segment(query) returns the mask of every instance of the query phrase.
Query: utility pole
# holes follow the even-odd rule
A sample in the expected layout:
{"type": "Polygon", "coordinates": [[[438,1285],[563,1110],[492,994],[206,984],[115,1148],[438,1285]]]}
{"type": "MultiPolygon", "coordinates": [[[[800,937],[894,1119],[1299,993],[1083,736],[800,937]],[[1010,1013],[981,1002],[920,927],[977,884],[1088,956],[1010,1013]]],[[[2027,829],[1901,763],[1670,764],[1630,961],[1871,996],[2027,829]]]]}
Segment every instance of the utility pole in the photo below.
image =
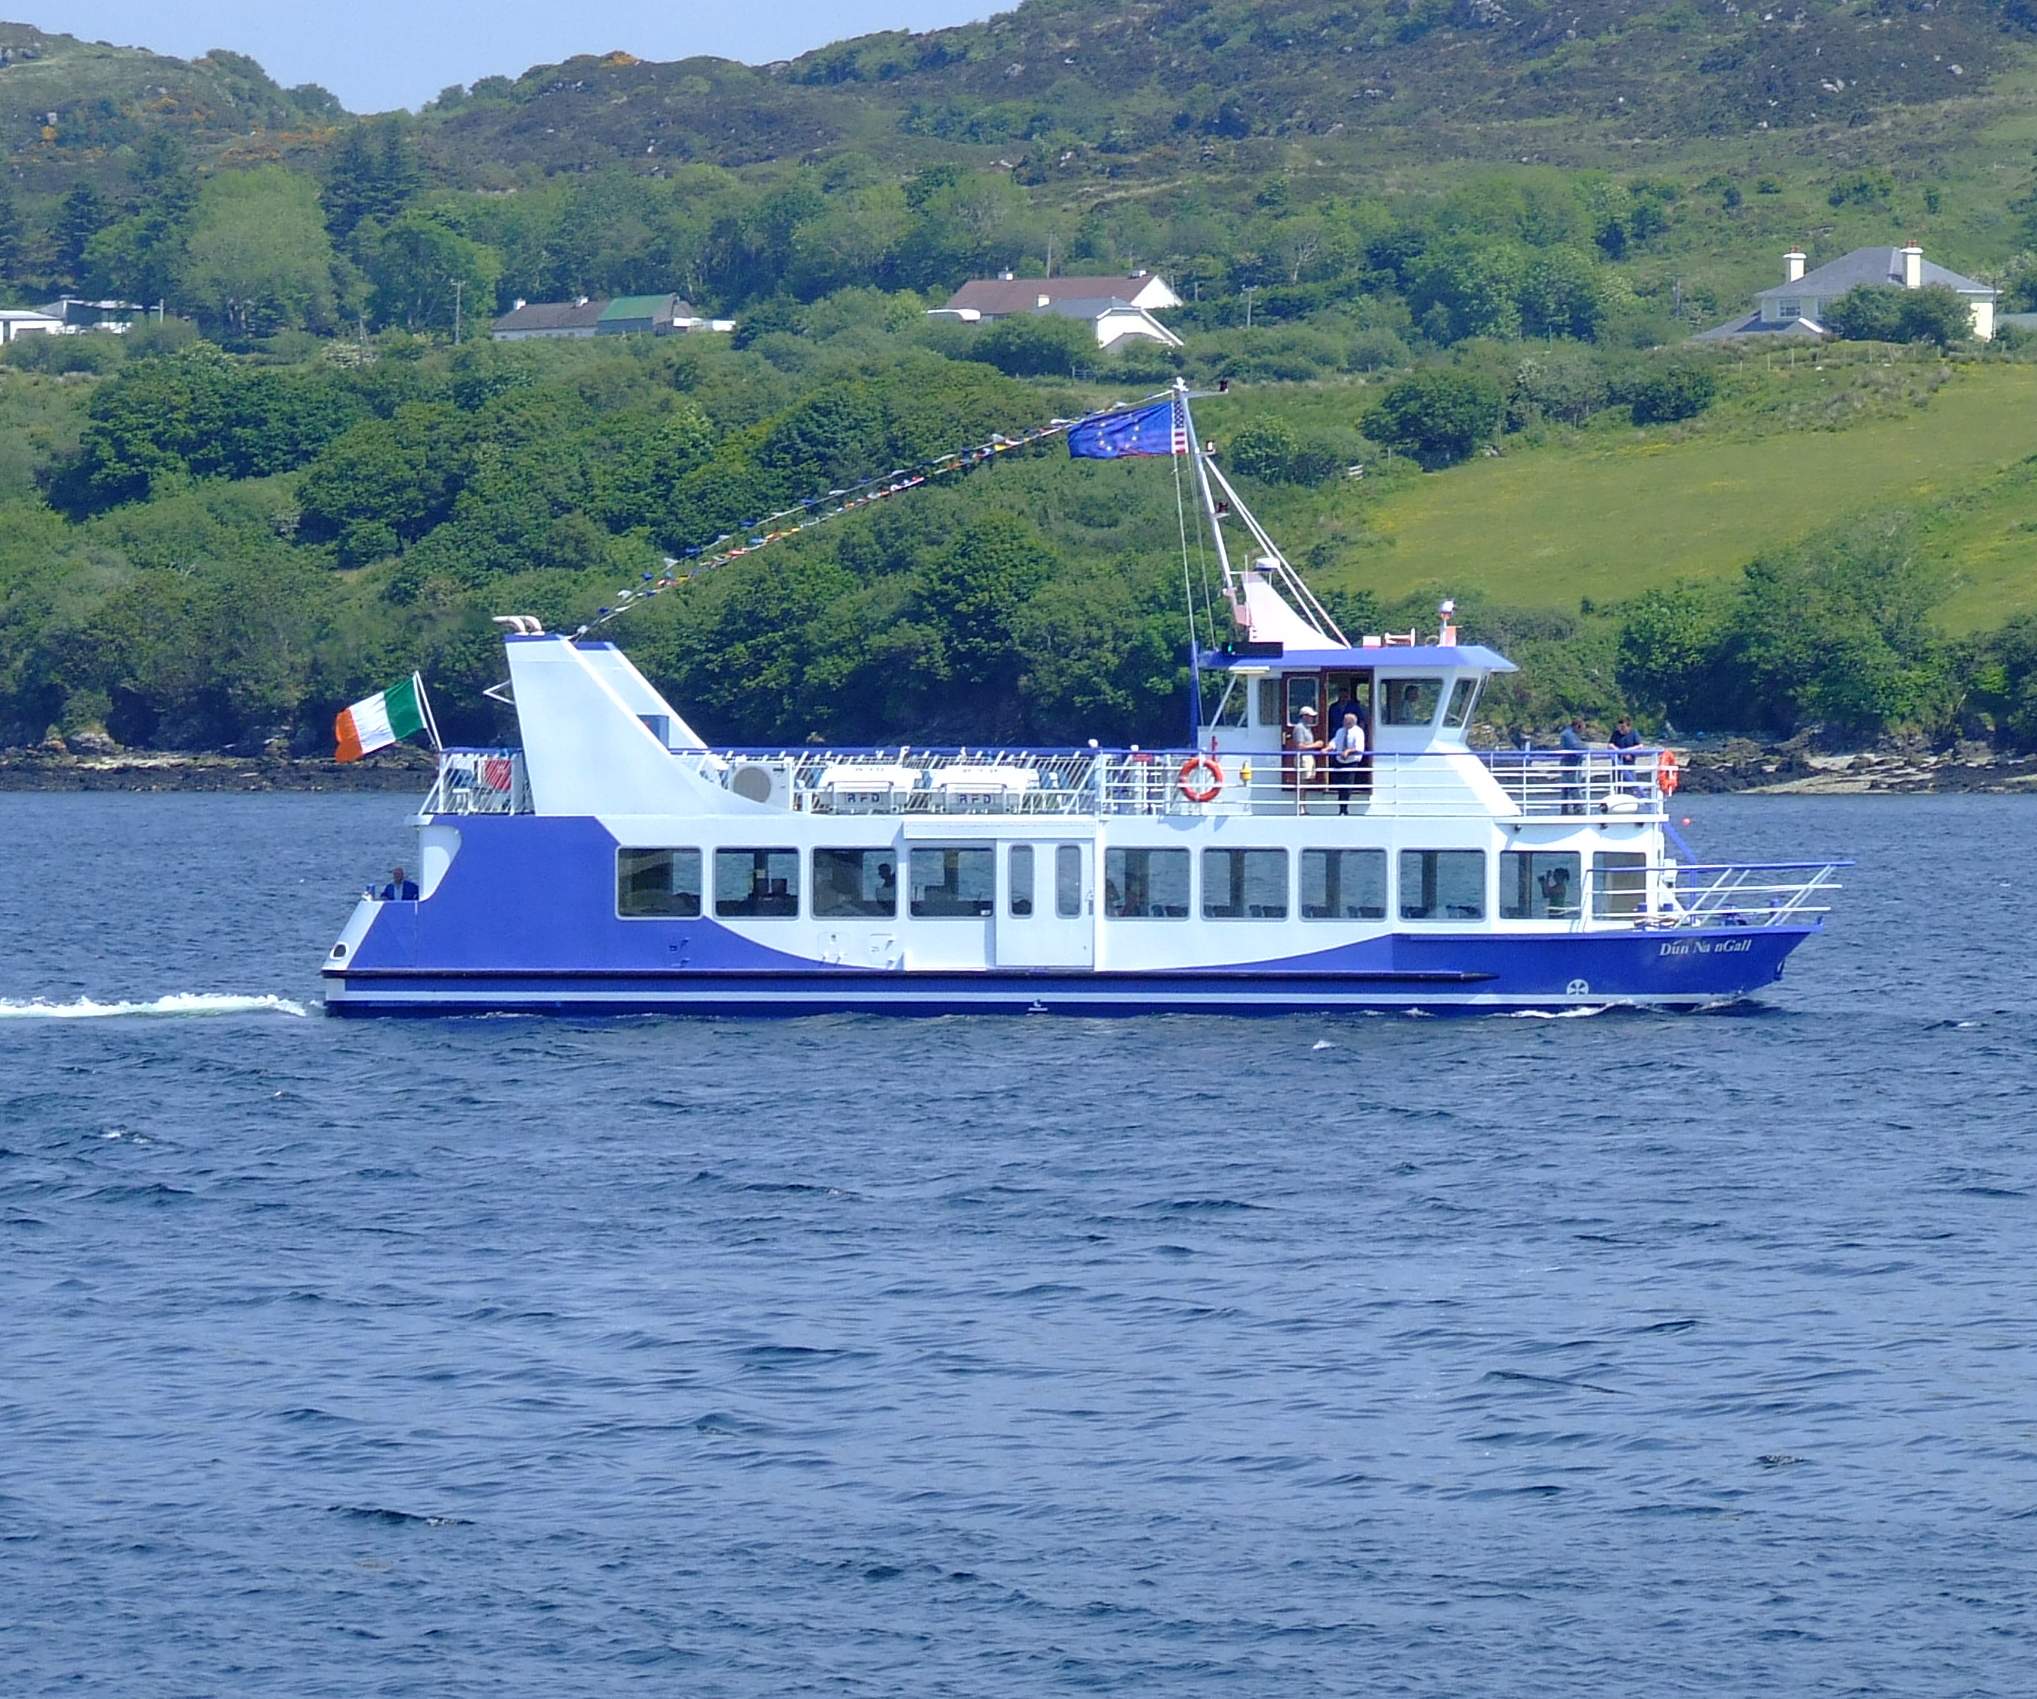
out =
{"type": "Polygon", "coordinates": [[[1253,297],[1258,286],[1254,285],[1243,286],[1242,292],[1245,298],[1246,312],[1245,328],[1249,331],[1252,327],[1253,305],[1253,297]]]}
{"type": "Polygon", "coordinates": [[[462,332],[462,298],[464,287],[464,279],[455,279],[453,285],[455,311],[454,334],[454,343],[456,347],[460,345],[462,332]]]}

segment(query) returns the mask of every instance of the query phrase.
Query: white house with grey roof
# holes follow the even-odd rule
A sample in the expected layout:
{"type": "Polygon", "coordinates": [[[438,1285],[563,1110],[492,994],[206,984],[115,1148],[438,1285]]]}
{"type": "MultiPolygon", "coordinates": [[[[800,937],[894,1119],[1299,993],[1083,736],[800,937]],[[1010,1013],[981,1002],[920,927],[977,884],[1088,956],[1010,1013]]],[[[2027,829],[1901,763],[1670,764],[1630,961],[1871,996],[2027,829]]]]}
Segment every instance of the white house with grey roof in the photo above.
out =
{"type": "Polygon", "coordinates": [[[1085,276],[1049,278],[1018,278],[1008,270],[995,279],[972,279],[955,292],[942,307],[928,310],[930,315],[976,324],[1023,313],[1040,313],[1073,318],[1091,325],[1099,348],[1108,348],[1129,337],[1149,338],[1171,348],[1182,347],[1181,339],[1155,316],[1156,311],[1181,305],[1180,297],[1160,278],[1144,271],[1126,276],[1085,276]]]}
{"type": "Polygon", "coordinates": [[[1973,335],[1981,341],[1993,338],[1999,290],[1925,259],[1921,246],[1913,241],[1901,247],[1877,246],[1858,248],[1807,273],[1807,255],[1795,247],[1784,255],[1784,281],[1754,293],[1754,312],[1699,334],[1696,341],[1722,341],[1759,335],[1820,336],[1827,334],[1822,319],[1833,302],[1860,286],[1889,286],[1912,289],[1933,285],[1949,286],[1967,300],[1972,315],[1973,335]]]}

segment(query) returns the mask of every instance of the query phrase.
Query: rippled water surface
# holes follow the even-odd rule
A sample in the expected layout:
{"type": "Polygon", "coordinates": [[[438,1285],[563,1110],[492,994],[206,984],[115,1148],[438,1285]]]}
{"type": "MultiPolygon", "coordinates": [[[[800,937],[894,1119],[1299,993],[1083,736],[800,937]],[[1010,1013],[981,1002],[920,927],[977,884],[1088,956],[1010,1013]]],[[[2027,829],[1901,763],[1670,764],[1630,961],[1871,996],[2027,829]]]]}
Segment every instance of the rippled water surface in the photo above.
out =
{"type": "Polygon", "coordinates": [[[2037,802],[2015,799],[1695,799],[1701,852],[1859,855],[1840,916],[1754,1014],[1549,1020],[336,1023],[316,1015],[315,967],[359,883],[403,851],[402,807],[383,797],[1,797],[0,821],[0,1691],[10,1695],[1157,1694],[2028,1694],[2037,1689],[2037,1328],[2031,947],[2037,802]]]}

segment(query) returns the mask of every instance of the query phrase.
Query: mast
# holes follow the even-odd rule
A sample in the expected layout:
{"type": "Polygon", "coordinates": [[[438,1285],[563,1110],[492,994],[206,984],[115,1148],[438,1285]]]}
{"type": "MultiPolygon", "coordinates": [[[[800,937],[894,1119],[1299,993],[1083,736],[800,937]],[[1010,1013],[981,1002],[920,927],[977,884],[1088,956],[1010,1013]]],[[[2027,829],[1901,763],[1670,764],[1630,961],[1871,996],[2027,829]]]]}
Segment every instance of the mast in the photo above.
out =
{"type": "Polygon", "coordinates": [[[1195,430],[1189,403],[1192,393],[1201,398],[1213,392],[1189,392],[1184,379],[1176,377],[1174,391],[1187,432],[1207,524],[1220,563],[1222,588],[1227,597],[1235,593],[1234,575],[1224,538],[1216,491],[1220,489],[1230,511],[1246,525],[1280,589],[1294,599],[1312,622],[1339,646],[1349,646],[1347,638],[1217,465],[1211,460],[1195,430]]]}

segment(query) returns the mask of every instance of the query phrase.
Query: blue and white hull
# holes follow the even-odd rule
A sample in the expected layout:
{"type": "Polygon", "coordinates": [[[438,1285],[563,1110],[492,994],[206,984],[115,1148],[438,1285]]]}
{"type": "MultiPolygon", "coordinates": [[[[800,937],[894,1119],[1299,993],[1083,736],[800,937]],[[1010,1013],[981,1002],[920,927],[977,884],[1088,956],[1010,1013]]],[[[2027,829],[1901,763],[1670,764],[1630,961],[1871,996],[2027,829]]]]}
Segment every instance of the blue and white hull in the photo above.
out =
{"type": "MultiPolygon", "coordinates": [[[[1042,953],[1016,946],[1032,916],[1012,917],[1008,877],[976,917],[817,919],[809,913],[771,918],[621,918],[614,870],[629,841],[687,833],[585,817],[432,817],[423,830],[426,895],[412,902],[363,901],[325,967],[327,1011],[339,1015],[529,1014],[783,1016],[829,1013],[1146,1015],[1164,1013],[1315,1015],[1382,1012],[1472,1014],[1627,1006],[1692,1009],[1734,1002],[1767,988],[1818,921],[1752,924],[1735,912],[1710,925],[1594,927],[1578,920],[1431,926],[1323,919],[1097,918],[1087,903],[1062,962],[1008,959],[1042,953]]],[[[1046,848],[1071,827],[1015,821],[999,834],[1046,848]]],[[[895,822],[865,819],[821,829],[820,837],[874,839],[895,830],[895,822]]],[[[1348,822],[1309,821],[1288,834],[1306,844],[1348,836],[1348,822]]],[[[1118,835],[1150,841],[1157,826],[1145,817],[1120,826],[1118,835]]]]}

